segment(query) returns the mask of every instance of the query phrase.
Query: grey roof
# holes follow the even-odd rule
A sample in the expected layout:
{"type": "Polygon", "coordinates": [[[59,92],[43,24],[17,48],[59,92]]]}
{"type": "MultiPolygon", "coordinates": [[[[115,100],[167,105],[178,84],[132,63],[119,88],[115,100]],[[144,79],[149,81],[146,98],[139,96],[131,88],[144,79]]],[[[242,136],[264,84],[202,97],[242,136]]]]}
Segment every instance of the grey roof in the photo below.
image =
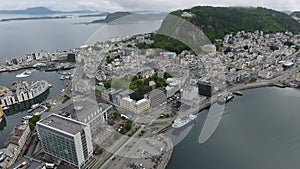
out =
{"type": "Polygon", "coordinates": [[[134,91],[130,89],[126,89],[126,90],[120,92],[119,94],[123,96],[124,97],[129,95],[133,93],[134,91]]]}
{"type": "Polygon", "coordinates": [[[54,128],[71,134],[74,135],[78,133],[82,132],[83,128],[85,128],[87,125],[77,121],[55,114],[51,114],[51,115],[44,119],[38,122],[38,124],[40,123],[54,128]]]}

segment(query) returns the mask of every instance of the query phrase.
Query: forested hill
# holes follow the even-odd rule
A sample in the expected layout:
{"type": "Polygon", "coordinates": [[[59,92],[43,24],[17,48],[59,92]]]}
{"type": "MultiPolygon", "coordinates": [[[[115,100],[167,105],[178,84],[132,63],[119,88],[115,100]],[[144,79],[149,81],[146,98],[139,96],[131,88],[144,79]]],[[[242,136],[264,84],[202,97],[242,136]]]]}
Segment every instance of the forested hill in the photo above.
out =
{"type": "Polygon", "coordinates": [[[298,18],[300,18],[300,11],[296,11],[292,13],[291,12],[290,16],[298,18]]]}
{"type": "Polygon", "coordinates": [[[277,11],[260,7],[254,8],[230,7],[216,7],[202,6],[198,6],[190,9],[174,11],[175,12],[170,13],[177,16],[182,16],[183,12],[187,12],[193,16],[191,17],[186,17],[189,21],[199,27],[209,38],[213,43],[213,40],[223,38],[226,34],[243,30],[252,32],[256,30],[261,30],[267,33],[290,31],[294,33],[300,33],[300,23],[298,22],[289,15],[282,12],[277,11]]]}

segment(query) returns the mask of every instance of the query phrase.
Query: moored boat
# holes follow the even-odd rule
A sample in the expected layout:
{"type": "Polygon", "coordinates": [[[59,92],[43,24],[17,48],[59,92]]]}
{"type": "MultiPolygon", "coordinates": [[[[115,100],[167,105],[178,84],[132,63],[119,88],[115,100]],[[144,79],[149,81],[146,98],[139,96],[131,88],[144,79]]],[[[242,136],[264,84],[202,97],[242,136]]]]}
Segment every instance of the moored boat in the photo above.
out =
{"type": "Polygon", "coordinates": [[[23,78],[28,77],[32,75],[32,72],[28,70],[25,71],[20,74],[17,74],[16,77],[19,78],[23,78]]]}
{"type": "Polygon", "coordinates": [[[176,129],[183,128],[184,126],[188,126],[187,125],[192,123],[197,117],[196,115],[190,114],[187,116],[183,117],[179,119],[176,119],[172,125],[173,128],[176,129]]]}

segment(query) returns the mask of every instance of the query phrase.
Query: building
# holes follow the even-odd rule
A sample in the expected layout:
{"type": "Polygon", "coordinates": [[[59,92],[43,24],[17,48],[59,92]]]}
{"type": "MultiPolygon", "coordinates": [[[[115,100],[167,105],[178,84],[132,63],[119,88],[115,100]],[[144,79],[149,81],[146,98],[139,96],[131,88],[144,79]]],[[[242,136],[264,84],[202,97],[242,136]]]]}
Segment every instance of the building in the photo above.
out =
{"type": "Polygon", "coordinates": [[[22,150],[25,145],[27,138],[30,132],[30,129],[28,123],[23,123],[15,126],[15,127],[7,139],[4,144],[6,147],[2,152],[4,153],[1,155],[4,159],[1,163],[0,167],[7,168],[14,164],[14,163],[17,159],[21,153],[22,150]]]}
{"type": "Polygon", "coordinates": [[[208,82],[202,81],[198,81],[198,94],[201,95],[209,97],[211,97],[212,93],[212,87],[210,83],[208,82]]]}
{"type": "Polygon", "coordinates": [[[37,129],[39,138],[41,142],[42,148],[45,153],[55,157],[72,165],[80,169],[85,165],[88,160],[92,155],[93,151],[92,144],[92,140],[90,126],[81,122],[55,114],[51,114],[51,115],[42,120],[37,123],[37,129]]]}
{"type": "Polygon", "coordinates": [[[166,92],[167,98],[169,98],[173,96],[176,92],[180,91],[181,87],[181,81],[178,80],[174,78],[168,78],[166,81],[168,85],[166,88],[166,92]]]}
{"type": "Polygon", "coordinates": [[[152,90],[149,94],[150,105],[152,106],[156,106],[161,104],[167,101],[167,98],[165,92],[161,91],[163,90],[157,89],[153,89],[155,90],[152,90]]]}
{"type": "Polygon", "coordinates": [[[140,113],[148,110],[149,108],[150,110],[150,101],[148,99],[144,99],[146,98],[136,101],[134,100],[129,97],[125,97],[123,98],[122,98],[120,102],[120,106],[125,109],[134,113],[140,113]]]}
{"type": "Polygon", "coordinates": [[[181,15],[181,17],[184,17],[189,18],[193,17],[193,14],[188,12],[183,12],[181,15]]]}
{"type": "Polygon", "coordinates": [[[216,53],[216,46],[212,44],[207,44],[202,47],[203,52],[208,53],[216,53]]]}
{"type": "Polygon", "coordinates": [[[67,57],[67,61],[70,62],[76,62],[76,55],[73,53],[68,53],[67,57]]]}
{"type": "Polygon", "coordinates": [[[189,86],[191,87],[185,88],[183,90],[181,99],[182,98],[184,100],[191,101],[198,96],[197,87],[193,86],[189,86]]]}
{"type": "Polygon", "coordinates": [[[98,103],[93,100],[81,100],[83,101],[78,102],[70,106],[74,106],[74,113],[75,111],[74,119],[75,119],[86,124],[90,125],[91,131],[92,132],[94,131],[109,118],[107,117],[113,113],[113,106],[109,104],[101,103],[98,104],[98,103]]]}
{"type": "Polygon", "coordinates": [[[99,109],[92,114],[86,118],[85,117],[85,122],[89,124],[92,132],[94,131],[109,118],[107,117],[113,113],[113,106],[109,104],[101,103],[99,105],[99,109]]]}

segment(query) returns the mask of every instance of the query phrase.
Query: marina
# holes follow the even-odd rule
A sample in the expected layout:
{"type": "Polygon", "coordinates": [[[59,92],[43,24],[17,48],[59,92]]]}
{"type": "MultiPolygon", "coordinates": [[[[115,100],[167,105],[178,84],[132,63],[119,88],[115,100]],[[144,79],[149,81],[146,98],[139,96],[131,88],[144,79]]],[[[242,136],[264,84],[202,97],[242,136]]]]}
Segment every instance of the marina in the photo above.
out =
{"type": "MultiPolygon", "coordinates": [[[[7,138],[15,126],[17,124],[21,122],[23,117],[27,115],[34,115],[44,110],[43,105],[40,106],[28,114],[28,110],[32,108],[32,105],[43,103],[46,99],[50,99],[55,96],[61,93],[61,90],[65,87],[68,82],[59,80],[60,75],[58,72],[54,72],[36,71],[30,76],[24,79],[29,82],[38,81],[45,78],[49,79],[49,85],[51,82],[51,88],[37,97],[28,101],[17,104],[7,107],[3,107],[4,116],[2,121],[0,123],[0,133],[1,131],[0,141],[2,144],[0,144],[0,148],[3,148],[3,144],[6,138],[7,138]]],[[[14,72],[2,72],[0,75],[1,79],[5,79],[5,81],[1,81],[2,88],[0,86],[0,92],[3,92],[3,90],[7,90],[10,85],[11,87],[13,83],[20,81],[20,79],[15,76],[21,73],[25,70],[19,70],[14,72]]]]}

